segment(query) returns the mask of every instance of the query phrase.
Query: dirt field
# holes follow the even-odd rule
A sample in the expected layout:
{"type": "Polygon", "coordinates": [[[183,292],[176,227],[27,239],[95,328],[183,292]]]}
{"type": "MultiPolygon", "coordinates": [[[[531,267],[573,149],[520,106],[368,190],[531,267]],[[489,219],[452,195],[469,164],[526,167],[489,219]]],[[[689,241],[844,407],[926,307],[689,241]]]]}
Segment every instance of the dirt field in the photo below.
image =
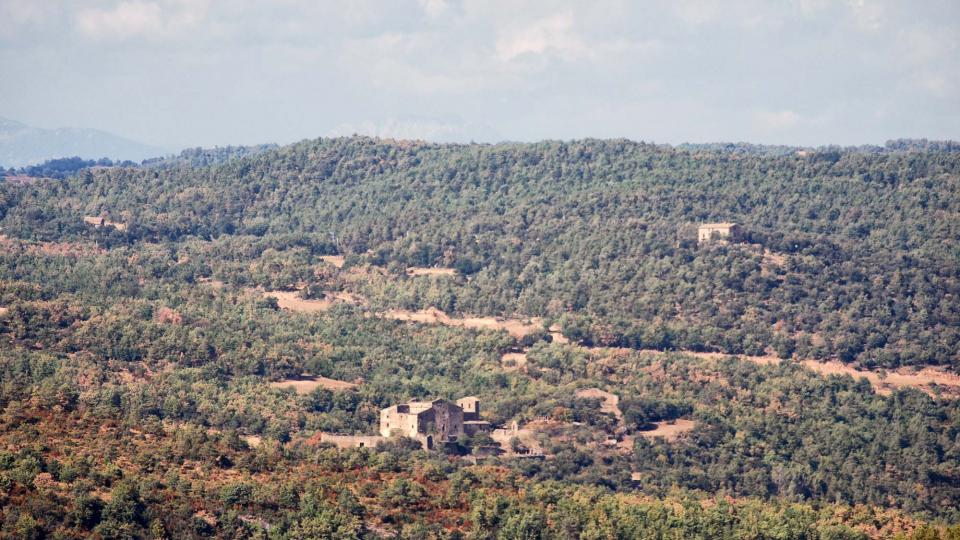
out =
{"type": "Polygon", "coordinates": [[[264,296],[274,297],[281,308],[296,312],[305,313],[313,313],[327,311],[334,305],[338,303],[347,303],[357,305],[361,305],[365,302],[358,296],[345,292],[330,293],[328,297],[323,299],[305,299],[300,297],[299,291],[265,291],[264,296]]]}
{"type": "Polygon", "coordinates": [[[337,268],[341,268],[344,266],[345,262],[344,256],[338,255],[325,255],[320,257],[320,259],[327,263],[332,265],[337,268]]]}
{"type": "Polygon", "coordinates": [[[623,422],[623,416],[621,411],[618,406],[620,398],[616,395],[602,390],[598,388],[591,388],[589,389],[583,389],[576,392],[576,396],[582,398],[597,398],[602,399],[600,410],[605,413],[614,415],[619,422],[623,422]]]}
{"type": "Polygon", "coordinates": [[[347,390],[355,388],[357,385],[353,383],[322,377],[305,377],[285,380],[269,383],[272,388],[294,388],[297,394],[308,394],[315,389],[319,387],[325,388],[331,390],[347,390]]]}
{"type": "Polygon", "coordinates": [[[453,276],[457,275],[456,269],[452,268],[424,267],[410,267],[406,269],[406,274],[411,277],[416,276],[453,276]]]}
{"type": "Polygon", "coordinates": [[[639,435],[649,438],[661,437],[670,442],[675,441],[682,434],[692,430],[695,425],[692,420],[678,419],[674,421],[666,421],[656,422],[656,428],[652,430],[638,432],[639,435]]]}
{"type": "Polygon", "coordinates": [[[525,370],[527,362],[527,354],[519,352],[509,352],[502,355],[501,360],[501,365],[506,371],[525,370]]]}
{"type": "Polygon", "coordinates": [[[457,326],[474,329],[481,329],[504,330],[514,337],[520,338],[537,331],[542,327],[535,318],[528,322],[515,319],[502,319],[491,317],[479,317],[453,318],[436,308],[431,308],[414,312],[406,310],[389,310],[381,314],[382,317],[396,320],[417,322],[431,324],[441,324],[451,326],[457,326]]]}

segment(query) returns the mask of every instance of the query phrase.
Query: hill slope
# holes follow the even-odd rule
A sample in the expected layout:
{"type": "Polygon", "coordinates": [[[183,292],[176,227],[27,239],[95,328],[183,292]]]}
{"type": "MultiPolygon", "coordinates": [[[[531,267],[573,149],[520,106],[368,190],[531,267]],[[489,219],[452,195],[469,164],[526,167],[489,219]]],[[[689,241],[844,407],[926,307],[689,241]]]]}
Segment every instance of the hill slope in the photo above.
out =
{"type": "Polygon", "coordinates": [[[622,141],[489,145],[438,145],[390,143],[360,138],[309,141],[215,166],[154,171],[114,169],[86,173],[65,183],[6,188],[3,228],[21,236],[45,238],[85,232],[77,214],[94,211],[126,215],[131,227],[112,241],[175,240],[188,236],[254,235],[330,253],[341,252],[378,265],[453,266],[472,278],[434,293],[391,299],[410,308],[429,307],[472,314],[541,316],[560,321],[573,339],[600,345],[760,354],[772,350],[780,354],[856,361],[865,366],[944,364],[960,369],[960,316],[956,299],[960,291],[960,153],[892,152],[878,155],[833,151],[800,156],[742,156],[710,151],[687,151],[622,141]],[[743,243],[696,245],[696,225],[708,221],[737,221],[748,231],[743,243]]]}
{"type": "Polygon", "coordinates": [[[289,147],[195,151],[145,167],[87,167],[61,180],[18,176],[0,186],[0,537],[553,538],[957,538],[960,509],[960,377],[925,368],[955,386],[905,384],[909,374],[856,371],[809,356],[876,365],[946,363],[957,368],[957,156],[937,148],[817,151],[806,155],[660,147],[623,141],[453,146],[400,143],[355,138],[303,142],[289,147]],[[481,400],[481,418],[500,430],[466,436],[428,451],[402,437],[363,447],[331,447],[332,435],[378,434],[380,409],[415,399],[466,397],[481,400]],[[745,225],[744,240],[697,245],[697,223],[729,220],[745,225]],[[803,362],[662,349],[757,353],[770,349],[803,362]]]}
{"type": "Polygon", "coordinates": [[[161,154],[161,149],[98,130],[78,128],[43,129],[28,126],[12,120],[0,118],[0,167],[19,167],[39,163],[49,159],[77,156],[89,159],[107,157],[112,159],[137,161],[161,154]]]}

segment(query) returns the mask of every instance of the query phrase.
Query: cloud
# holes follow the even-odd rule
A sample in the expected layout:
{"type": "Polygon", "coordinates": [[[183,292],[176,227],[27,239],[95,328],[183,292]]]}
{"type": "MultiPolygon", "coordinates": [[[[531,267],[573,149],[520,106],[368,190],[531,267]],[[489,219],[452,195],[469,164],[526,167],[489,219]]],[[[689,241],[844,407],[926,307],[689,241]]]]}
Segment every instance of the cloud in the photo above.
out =
{"type": "Polygon", "coordinates": [[[429,18],[434,19],[439,18],[448,12],[449,6],[448,2],[445,0],[418,0],[420,7],[429,18]]]}
{"type": "Polygon", "coordinates": [[[0,14],[5,22],[4,26],[12,26],[28,24],[36,24],[42,22],[49,14],[49,12],[54,6],[45,2],[37,2],[33,0],[4,0],[0,2],[0,14]]]}
{"type": "Polygon", "coordinates": [[[559,0],[220,0],[0,0],[0,53],[4,76],[18,84],[0,86],[0,112],[37,125],[92,124],[146,140],[212,144],[266,140],[286,141],[339,129],[403,136],[471,139],[475,124],[488,123],[509,139],[620,135],[674,141],[734,138],[799,142],[884,140],[908,133],[933,136],[956,132],[960,87],[960,2],[905,3],[888,0],[732,0],[720,3],[703,0],[604,0],[601,4],[559,0]],[[441,115],[461,115],[463,123],[441,115]]]}
{"type": "Polygon", "coordinates": [[[782,131],[794,128],[804,122],[804,118],[799,114],[791,110],[780,110],[778,111],[758,111],[754,113],[753,120],[756,127],[767,132],[774,131],[782,131]]]}
{"type": "Polygon", "coordinates": [[[678,0],[672,3],[675,16],[688,25],[696,27],[722,19],[725,12],[729,12],[731,6],[726,3],[722,3],[705,0],[678,0]]]}
{"type": "Polygon", "coordinates": [[[604,35],[603,28],[597,29],[597,21],[590,21],[592,25],[587,24],[583,15],[570,10],[542,17],[500,32],[495,43],[496,58],[500,64],[517,64],[528,70],[539,65],[540,69],[548,66],[543,61],[554,57],[567,62],[587,61],[611,64],[629,56],[636,63],[662,50],[662,41],[655,38],[636,39],[629,37],[604,35]]]}
{"type": "Polygon", "coordinates": [[[39,2],[32,0],[0,0],[0,26],[0,39],[11,39],[33,33],[34,29],[54,20],[58,7],[55,3],[39,2]]]}
{"type": "Polygon", "coordinates": [[[76,18],[77,28],[83,35],[98,40],[171,37],[186,31],[203,21],[207,5],[205,1],[178,0],[156,1],[134,0],[126,0],[118,3],[109,9],[92,8],[79,11],[76,18]]]}
{"type": "Polygon", "coordinates": [[[886,18],[885,8],[883,4],[877,1],[859,0],[849,0],[849,6],[851,10],[855,24],[858,28],[865,31],[874,32],[882,30],[884,26],[886,18]]]}
{"type": "Polygon", "coordinates": [[[588,51],[585,43],[573,30],[573,15],[568,12],[550,16],[533,22],[528,26],[503,36],[496,41],[496,52],[499,59],[506,62],[528,54],[539,55],[546,53],[554,53],[567,59],[582,57],[586,55],[588,51]]]}

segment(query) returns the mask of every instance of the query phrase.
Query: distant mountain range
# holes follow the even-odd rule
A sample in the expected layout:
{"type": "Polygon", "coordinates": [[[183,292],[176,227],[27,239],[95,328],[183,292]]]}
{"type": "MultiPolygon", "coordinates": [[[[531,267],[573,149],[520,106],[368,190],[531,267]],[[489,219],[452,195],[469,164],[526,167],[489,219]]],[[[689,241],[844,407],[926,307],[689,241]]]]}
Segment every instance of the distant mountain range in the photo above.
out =
{"type": "Polygon", "coordinates": [[[100,130],[80,128],[68,128],[46,129],[28,126],[16,121],[0,117],[0,167],[20,167],[43,162],[50,159],[76,156],[89,159],[96,159],[106,157],[115,160],[132,160],[137,161],[165,154],[162,149],[128,139],[100,130]]]}

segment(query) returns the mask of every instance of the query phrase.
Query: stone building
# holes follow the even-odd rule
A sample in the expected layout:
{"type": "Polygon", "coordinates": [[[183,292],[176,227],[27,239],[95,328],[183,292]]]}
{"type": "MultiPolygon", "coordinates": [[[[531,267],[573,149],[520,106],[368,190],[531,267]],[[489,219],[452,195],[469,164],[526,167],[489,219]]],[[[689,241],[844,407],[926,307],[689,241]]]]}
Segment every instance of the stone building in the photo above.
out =
{"type": "Polygon", "coordinates": [[[480,419],[480,399],[474,396],[470,396],[459,399],[456,404],[463,410],[463,430],[465,435],[471,436],[480,432],[489,432],[493,429],[490,423],[480,419]]]}
{"type": "Polygon", "coordinates": [[[443,399],[437,399],[430,401],[411,401],[405,404],[395,405],[381,410],[380,417],[380,434],[385,437],[396,435],[405,436],[419,440],[423,443],[425,448],[432,448],[434,444],[440,442],[444,443],[455,441],[464,434],[463,427],[463,412],[460,406],[443,399]]]}
{"type": "Polygon", "coordinates": [[[740,238],[742,234],[742,229],[737,223],[706,223],[699,226],[698,231],[698,243],[703,244],[715,240],[725,241],[736,240],[740,238]]]}
{"type": "Polygon", "coordinates": [[[441,398],[430,401],[412,401],[382,409],[380,413],[380,433],[381,437],[403,436],[419,440],[428,449],[433,447],[435,443],[455,442],[458,438],[480,432],[488,432],[492,429],[490,423],[480,419],[480,402],[478,398],[471,396],[460,399],[455,404],[441,398]]]}
{"type": "Polygon", "coordinates": [[[318,438],[319,442],[331,444],[339,448],[376,448],[379,443],[385,440],[383,436],[353,435],[340,435],[325,433],[320,433],[318,438]]]}

